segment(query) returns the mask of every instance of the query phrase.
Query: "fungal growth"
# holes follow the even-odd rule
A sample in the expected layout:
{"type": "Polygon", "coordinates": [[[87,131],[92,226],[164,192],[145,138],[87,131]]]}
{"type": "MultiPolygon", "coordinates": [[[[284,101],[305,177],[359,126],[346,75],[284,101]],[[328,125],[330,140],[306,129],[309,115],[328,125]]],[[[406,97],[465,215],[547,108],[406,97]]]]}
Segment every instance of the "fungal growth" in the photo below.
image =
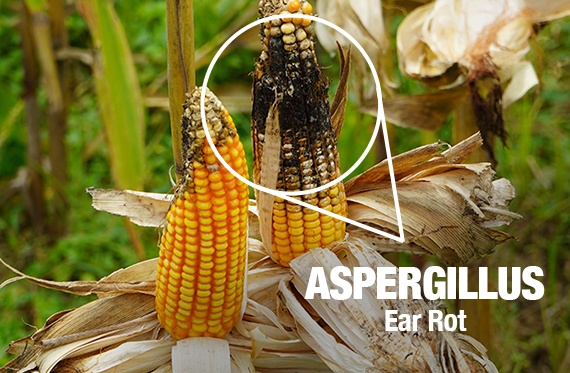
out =
{"type": "MultiPolygon", "coordinates": [[[[271,107],[275,104],[277,108],[281,145],[276,189],[284,191],[309,190],[326,184],[340,175],[336,138],[332,127],[330,107],[328,96],[329,83],[317,62],[313,38],[313,22],[305,18],[285,17],[261,24],[261,36],[263,50],[256,64],[253,87],[252,137],[254,152],[254,182],[260,183],[260,167],[263,154],[267,118],[271,107]]],[[[345,223],[326,215],[276,197],[273,206],[272,255],[275,260],[286,266],[294,258],[311,249],[327,246],[333,242],[343,239],[345,234],[345,223]]],[[[339,183],[331,188],[299,197],[305,202],[346,217],[347,206],[343,184],[339,183]]],[[[259,4],[259,17],[275,15],[312,14],[312,5],[304,0],[262,0],[259,4]]]]}

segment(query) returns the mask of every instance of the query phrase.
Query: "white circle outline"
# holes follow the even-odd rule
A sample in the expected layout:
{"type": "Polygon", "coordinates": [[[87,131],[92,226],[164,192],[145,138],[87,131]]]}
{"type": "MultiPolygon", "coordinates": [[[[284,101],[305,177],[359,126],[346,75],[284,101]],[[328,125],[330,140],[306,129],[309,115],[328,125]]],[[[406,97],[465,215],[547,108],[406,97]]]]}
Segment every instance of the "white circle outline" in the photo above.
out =
{"type": "Polygon", "coordinates": [[[203,128],[205,132],[206,138],[214,154],[223,166],[237,178],[249,186],[260,191],[279,197],[286,196],[298,196],[316,193],[333,186],[342,181],[348,176],[362,163],[374,144],[384,115],[381,96],[381,88],[378,76],[374,66],[369,56],[363,48],[350,34],[340,27],[330,21],[310,15],[300,14],[280,14],[262,18],[248,24],[233,34],[220,48],[213,58],[207,69],[201,89],[200,110],[203,128]],[[209,133],[205,112],[205,97],[208,80],[215,64],[225,49],[238,37],[246,31],[262,23],[283,18],[297,18],[308,19],[315,22],[320,22],[334,29],[339,32],[355,45],[365,59],[369,66],[375,82],[378,101],[378,110],[377,117],[373,134],[365,150],[355,164],[348,170],[335,179],[326,184],[309,190],[293,191],[288,192],[271,189],[265,187],[257,184],[245,178],[232,168],[223,158],[216,148],[209,133]]]}

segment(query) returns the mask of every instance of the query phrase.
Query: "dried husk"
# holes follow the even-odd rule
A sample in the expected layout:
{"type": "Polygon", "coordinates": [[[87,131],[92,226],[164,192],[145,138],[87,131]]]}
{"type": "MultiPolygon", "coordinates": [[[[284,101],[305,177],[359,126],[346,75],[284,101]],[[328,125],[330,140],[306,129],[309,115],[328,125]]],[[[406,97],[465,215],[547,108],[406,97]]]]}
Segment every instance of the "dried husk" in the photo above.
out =
{"type": "Polygon", "coordinates": [[[437,0],[420,7],[408,14],[398,28],[397,45],[400,70],[406,74],[443,88],[464,82],[473,72],[481,69],[481,59],[488,59],[488,64],[495,66],[502,83],[508,83],[503,93],[503,106],[507,107],[526,93],[529,89],[538,84],[538,78],[532,64],[524,59],[529,49],[529,40],[534,34],[533,25],[570,15],[570,4],[565,0],[555,0],[547,2],[530,0],[484,0],[480,1],[458,0],[437,0]]]}
{"type": "MultiPolygon", "coordinates": [[[[485,254],[509,236],[489,228],[509,222],[518,215],[508,212],[508,203],[514,196],[514,189],[506,179],[494,180],[491,166],[485,163],[464,165],[460,163],[482,142],[480,136],[475,135],[452,148],[442,143],[427,145],[395,157],[393,161],[407,242],[400,244],[370,236],[364,231],[349,229],[346,239],[331,249],[312,250],[291,262],[291,268],[284,268],[270,259],[258,238],[250,238],[249,247],[247,306],[243,317],[226,338],[230,345],[232,372],[278,372],[282,371],[315,372],[374,372],[425,372],[496,372],[482,345],[464,334],[445,332],[428,332],[424,323],[417,333],[388,333],[384,331],[384,310],[396,309],[403,313],[423,313],[438,307],[438,303],[419,300],[377,300],[375,289],[366,289],[363,300],[307,300],[303,298],[312,266],[323,266],[327,272],[336,265],[377,267],[392,266],[378,252],[401,251],[433,254],[451,263],[461,263],[485,254]]],[[[55,282],[30,277],[3,263],[18,276],[3,283],[0,288],[24,278],[41,286],[80,295],[96,294],[99,298],[77,309],[56,313],[34,334],[11,343],[8,352],[19,355],[0,371],[35,372],[67,371],[80,372],[170,372],[172,368],[169,352],[176,342],[158,324],[154,306],[156,258],[117,271],[98,281],[55,282]]],[[[395,225],[387,162],[383,162],[346,183],[350,217],[388,229],[395,225]]],[[[128,191],[90,190],[95,208],[128,217],[144,225],[160,225],[167,208],[168,196],[128,191]]],[[[250,220],[255,227],[257,208],[252,202],[250,220]]]]}
{"type": "MultiPolygon", "coordinates": [[[[248,281],[248,304],[243,318],[226,338],[230,345],[232,372],[283,372],[287,371],[310,372],[371,372],[376,371],[389,372],[414,371],[451,372],[470,371],[493,372],[497,371],[485,355],[485,348],[469,337],[451,332],[428,332],[423,323],[417,333],[385,333],[384,328],[384,309],[397,309],[402,312],[419,313],[438,307],[435,302],[391,300],[377,300],[374,289],[366,290],[362,301],[304,300],[303,296],[312,266],[323,266],[327,270],[336,265],[381,267],[392,265],[373,249],[367,241],[349,235],[346,241],[338,244],[333,249],[313,250],[293,261],[290,269],[282,267],[263,254],[260,241],[250,239],[250,251],[248,281]]],[[[158,323],[154,309],[154,297],[136,287],[137,283],[154,282],[155,258],[109,275],[122,291],[108,289],[98,294],[100,298],[76,309],[55,314],[35,334],[12,343],[8,351],[20,355],[1,371],[34,372],[67,371],[78,372],[171,372],[170,351],[175,342],[158,323]]],[[[74,286],[64,282],[54,288],[74,292],[74,286]]],[[[22,275],[42,286],[54,287],[40,280],[22,275]]],[[[85,294],[82,284],[77,293],[85,294]]]]}
{"type": "MultiPolygon", "coordinates": [[[[476,134],[453,147],[441,142],[426,145],[397,156],[392,159],[406,241],[402,244],[371,234],[367,231],[348,226],[352,234],[369,239],[380,252],[401,251],[419,254],[433,254],[448,264],[461,265],[490,253],[496,245],[511,237],[492,228],[508,224],[520,215],[508,211],[508,205],[515,195],[515,190],[507,179],[494,180],[495,173],[489,163],[462,164],[463,160],[482,143],[480,135],[476,134]]],[[[390,183],[388,163],[383,161],[345,184],[349,205],[349,218],[397,234],[397,221],[390,183]]],[[[162,201],[169,198],[150,195],[148,202],[139,191],[133,199],[131,191],[109,191],[97,189],[89,189],[95,208],[131,218],[135,222],[147,224],[160,224],[167,211],[167,206],[152,202],[157,198],[162,201]],[[140,209],[139,203],[145,204],[144,219],[139,214],[140,209]],[[151,217],[148,213],[149,206],[153,206],[156,217],[151,217]]],[[[255,201],[250,202],[250,236],[256,238],[260,237],[255,201]]]]}

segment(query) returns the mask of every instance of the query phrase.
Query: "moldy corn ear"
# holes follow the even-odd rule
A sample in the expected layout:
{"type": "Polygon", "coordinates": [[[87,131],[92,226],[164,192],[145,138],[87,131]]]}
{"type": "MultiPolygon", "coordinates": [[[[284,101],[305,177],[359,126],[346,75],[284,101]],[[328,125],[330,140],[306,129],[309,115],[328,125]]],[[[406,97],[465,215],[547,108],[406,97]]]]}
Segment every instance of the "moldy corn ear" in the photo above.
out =
{"type": "MultiPolygon", "coordinates": [[[[335,135],[332,127],[328,92],[329,84],[327,78],[322,74],[316,58],[313,39],[313,26],[310,20],[288,17],[264,23],[261,27],[263,50],[256,64],[253,90],[254,94],[252,118],[252,137],[254,152],[254,181],[260,183],[260,167],[263,154],[266,121],[270,108],[276,102],[278,107],[281,143],[277,189],[285,191],[309,190],[324,185],[340,176],[339,159],[335,135]]],[[[286,266],[293,259],[310,249],[327,246],[333,242],[343,239],[345,234],[345,222],[275,197],[273,209],[272,252],[274,259],[286,266]]],[[[343,184],[340,183],[321,192],[301,196],[303,201],[343,216],[347,215],[347,205],[343,184]]],[[[258,14],[262,17],[278,14],[311,14],[313,6],[304,0],[260,0],[258,14]]]]}
{"type": "MultiPolygon", "coordinates": [[[[160,324],[176,339],[191,337],[224,337],[232,328],[240,316],[243,302],[247,243],[248,188],[219,163],[206,139],[200,116],[200,89],[196,88],[189,96],[185,104],[182,121],[184,173],[177,187],[174,201],[167,215],[167,224],[161,236],[156,288],[156,308],[160,324]]],[[[249,178],[243,148],[231,117],[218,99],[208,90],[205,102],[207,125],[217,149],[227,163],[242,176],[249,178]]]]}

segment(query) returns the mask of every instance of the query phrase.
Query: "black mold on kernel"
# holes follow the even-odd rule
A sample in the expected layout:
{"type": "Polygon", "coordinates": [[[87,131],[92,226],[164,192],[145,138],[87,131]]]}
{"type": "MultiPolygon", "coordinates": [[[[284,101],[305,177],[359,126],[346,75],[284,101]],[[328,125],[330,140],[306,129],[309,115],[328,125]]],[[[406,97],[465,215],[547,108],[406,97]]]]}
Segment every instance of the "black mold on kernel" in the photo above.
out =
{"type": "MultiPolygon", "coordinates": [[[[277,188],[286,191],[307,190],[326,184],[339,176],[339,162],[335,136],[332,128],[330,106],[328,99],[329,82],[317,62],[313,42],[312,25],[304,26],[293,18],[290,22],[279,20],[279,33],[270,31],[278,25],[274,22],[262,25],[260,30],[261,40],[264,46],[264,51],[256,63],[253,86],[252,134],[255,158],[261,159],[263,152],[265,124],[270,108],[279,96],[278,108],[281,137],[281,152],[277,188]]],[[[264,0],[260,2],[259,16],[264,17],[286,12],[303,14],[303,10],[311,9],[305,0],[290,0],[299,2],[299,7],[295,12],[288,8],[289,1],[284,0],[264,0]]],[[[301,198],[310,203],[317,203],[316,195],[306,195],[301,198]]],[[[254,170],[254,181],[259,182],[259,170],[254,170]]]]}

